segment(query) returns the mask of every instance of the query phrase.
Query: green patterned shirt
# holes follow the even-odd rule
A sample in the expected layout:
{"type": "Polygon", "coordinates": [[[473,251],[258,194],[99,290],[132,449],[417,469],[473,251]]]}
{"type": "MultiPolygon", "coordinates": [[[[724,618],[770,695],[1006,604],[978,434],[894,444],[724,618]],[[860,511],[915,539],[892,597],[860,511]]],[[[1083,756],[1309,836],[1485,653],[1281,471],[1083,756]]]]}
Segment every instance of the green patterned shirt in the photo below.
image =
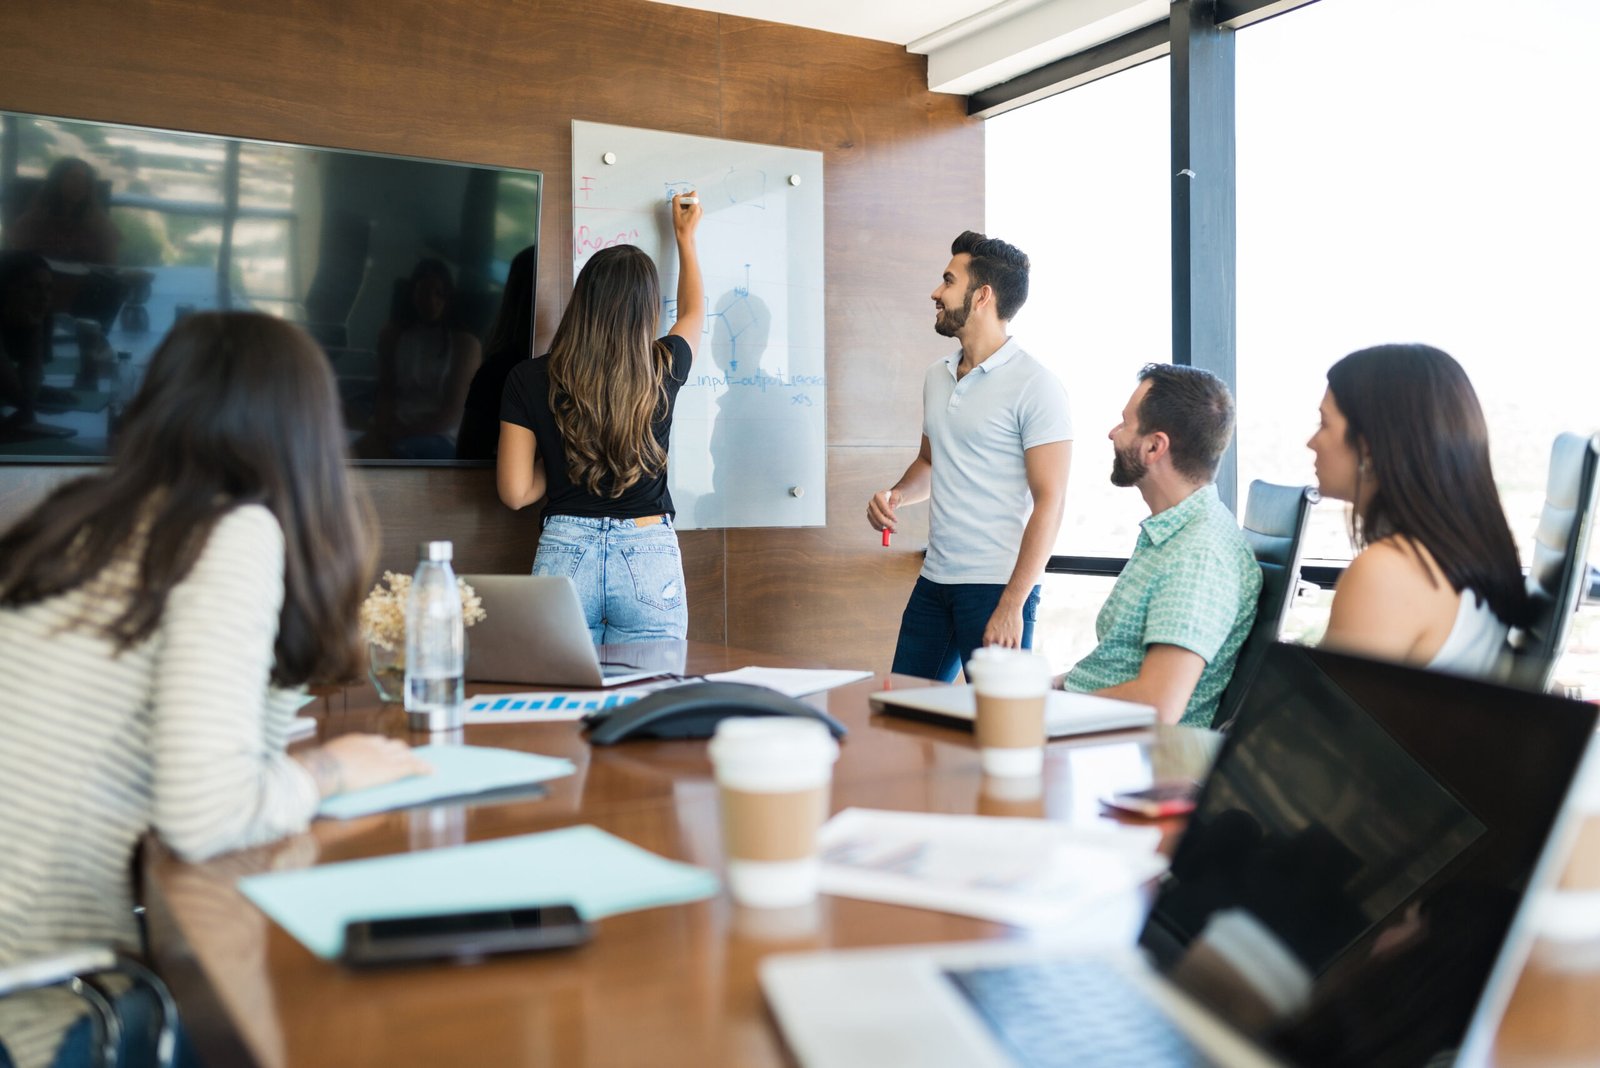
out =
{"type": "Polygon", "coordinates": [[[1238,652],[1253,623],[1262,579],[1261,571],[1233,516],[1220,501],[1214,485],[1206,485],[1172,507],[1145,519],[1133,553],[1096,620],[1097,647],[1071,669],[1064,681],[1065,689],[1083,692],[1099,690],[1129,681],[1138,676],[1148,645],[1174,645],[1197,653],[1207,663],[1180,721],[1185,725],[1210,726],[1234,667],[1238,652]]]}

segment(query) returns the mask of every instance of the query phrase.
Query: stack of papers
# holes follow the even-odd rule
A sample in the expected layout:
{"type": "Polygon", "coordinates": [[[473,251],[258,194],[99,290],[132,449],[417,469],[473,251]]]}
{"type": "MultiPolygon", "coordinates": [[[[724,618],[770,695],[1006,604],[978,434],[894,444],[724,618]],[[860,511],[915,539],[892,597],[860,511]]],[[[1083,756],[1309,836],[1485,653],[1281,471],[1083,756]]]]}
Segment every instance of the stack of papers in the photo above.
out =
{"type": "Polygon", "coordinates": [[[822,891],[838,895],[920,907],[1029,927],[1050,926],[1075,918],[1106,899],[1127,892],[1166,870],[1166,858],[1156,853],[1160,829],[1109,824],[1102,828],[1083,828],[1042,820],[846,809],[831,819],[821,830],[822,891]]]}
{"type": "Polygon", "coordinates": [[[417,776],[323,799],[317,815],[337,819],[349,819],[404,807],[470,797],[511,787],[526,786],[572,774],[576,767],[568,760],[504,749],[453,745],[432,745],[415,748],[415,755],[433,766],[433,774],[417,776]]]}
{"type": "Polygon", "coordinates": [[[744,683],[769,688],[793,697],[800,697],[871,677],[872,673],[864,670],[828,670],[773,668],[750,666],[738,670],[705,675],[705,680],[712,681],[744,683]]]}
{"type": "Polygon", "coordinates": [[[345,925],[354,920],[437,915],[564,903],[573,905],[585,919],[592,920],[624,912],[703,899],[717,893],[718,881],[710,872],[660,857],[590,825],[581,825],[554,831],[434,850],[252,876],[239,880],[239,890],[317,956],[330,960],[342,951],[345,925]]]}

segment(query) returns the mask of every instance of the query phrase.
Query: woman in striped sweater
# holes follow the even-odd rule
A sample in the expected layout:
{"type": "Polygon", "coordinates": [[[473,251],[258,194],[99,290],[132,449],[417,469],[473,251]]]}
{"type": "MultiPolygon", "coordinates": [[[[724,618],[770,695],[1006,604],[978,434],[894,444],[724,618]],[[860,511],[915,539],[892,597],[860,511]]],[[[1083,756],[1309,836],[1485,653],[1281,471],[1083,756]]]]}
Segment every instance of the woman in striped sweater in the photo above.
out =
{"type": "MultiPolygon", "coordinates": [[[[187,316],[158,349],[128,413],[109,469],[62,487],[0,538],[0,930],[0,966],[77,944],[107,943],[138,952],[129,867],[138,838],[149,830],[185,859],[198,860],[305,829],[322,797],[426,771],[403,743],[371,735],[343,736],[307,753],[286,754],[287,730],[304,683],[355,676],[360,666],[356,616],[372,560],[363,516],[344,470],[345,449],[336,391],[323,354],[299,329],[265,315],[230,313],[187,316]]],[[[0,1000],[0,1063],[50,1064],[75,1008],[47,997],[0,1000]]]]}

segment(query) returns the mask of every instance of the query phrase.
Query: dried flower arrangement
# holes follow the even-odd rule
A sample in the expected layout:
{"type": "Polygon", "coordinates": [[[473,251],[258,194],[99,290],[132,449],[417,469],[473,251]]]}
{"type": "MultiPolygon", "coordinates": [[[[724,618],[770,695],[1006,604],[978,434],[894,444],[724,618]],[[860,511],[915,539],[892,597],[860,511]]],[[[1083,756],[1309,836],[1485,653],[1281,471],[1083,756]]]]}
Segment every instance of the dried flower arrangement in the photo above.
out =
{"type": "MultiPolygon", "coordinates": [[[[371,644],[390,651],[403,651],[405,643],[405,615],[412,579],[410,575],[386,571],[361,605],[360,622],[363,637],[371,644]]],[[[464,625],[470,627],[485,618],[486,614],[479,596],[465,580],[458,576],[457,583],[461,599],[464,625]]]]}

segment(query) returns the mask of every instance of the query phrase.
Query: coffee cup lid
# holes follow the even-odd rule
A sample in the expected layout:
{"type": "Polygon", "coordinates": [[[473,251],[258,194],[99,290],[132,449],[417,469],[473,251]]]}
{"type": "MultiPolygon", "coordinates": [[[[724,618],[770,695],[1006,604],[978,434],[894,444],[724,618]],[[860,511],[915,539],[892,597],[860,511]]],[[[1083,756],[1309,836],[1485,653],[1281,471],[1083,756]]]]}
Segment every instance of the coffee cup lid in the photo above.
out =
{"type": "Polygon", "coordinates": [[[1028,650],[993,647],[983,647],[975,650],[965,666],[968,681],[978,685],[987,674],[997,680],[1004,678],[1048,688],[1052,676],[1048,660],[1041,654],[1028,650]]]}
{"type": "Polygon", "coordinates": [[[839,752],[837,743],[823,724],[815,719],[781,717],[737,717],[721,720],[707,749],[719,780],[736,780],[755,789],[790,789],[819,778],[825,781],[839,752]]]}

